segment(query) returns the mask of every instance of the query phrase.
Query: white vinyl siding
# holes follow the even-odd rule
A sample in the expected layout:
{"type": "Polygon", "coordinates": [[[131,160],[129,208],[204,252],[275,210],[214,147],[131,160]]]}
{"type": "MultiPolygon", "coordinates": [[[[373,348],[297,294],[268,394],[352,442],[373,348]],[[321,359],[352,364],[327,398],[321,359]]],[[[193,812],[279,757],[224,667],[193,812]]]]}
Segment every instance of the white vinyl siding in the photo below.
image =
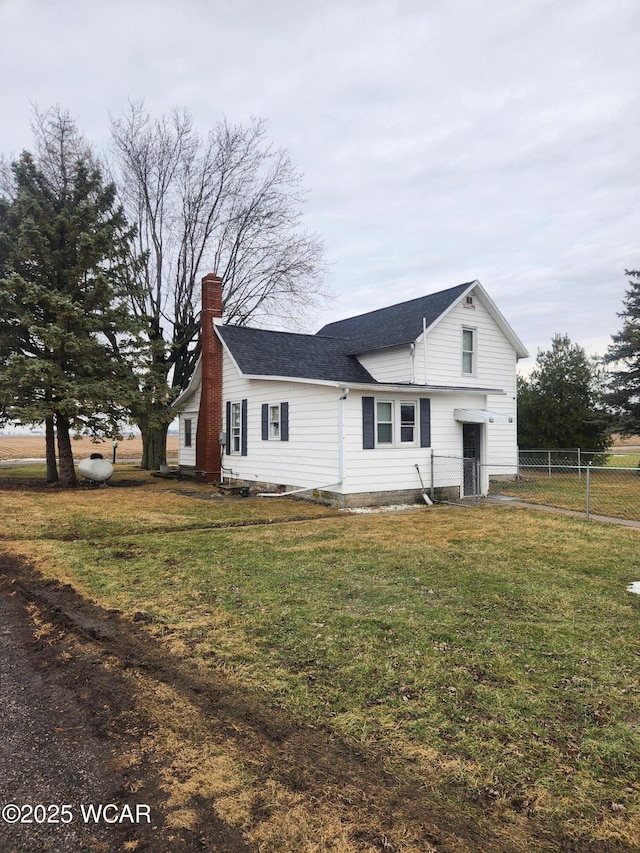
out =
{"type": "Polygon", "coordinates": [[[393,347],[368,353],[358,354],[358,360],[376,381],[393,383],[400,382],[406,383],[413,380],[413,365],[410,345],[400,347],[393,347]]]}
{"type": "MultiPolygon", "coordinates": [[[[477,396],[478,405],[453,401],[458,397],[447,399],[446,414],[438,415],[440,402],[432,412],[434,453],[440,452],[439,447],[446,446],[452,449],[443,452],[460,453],[457,432],[458,427],[452,419],[453,408],[486,408],[513,417],[513,424],[488,424],[486,458],[513,461],[517,452],[516,421],[516,355],[515,350],[482,302],[478,294],[473,294],[473,308],[466,307],[463,299],[427,334],[427,379],[430,384],[461,386],[478,386],[503,390],[503,394],[477,396]],[[463,374],[461,367],[462,328],[475,330],[474,374],[463,374]],[[438,417],[446,417],[448,428],[444,431],[437,427],[438,417]]],[[[424,374],[421,359],[416,359],[417,382],[423,381],[424,374]]],[[[417,343],[416,351],[423,349],[422,336],[417,343]]]]}
{"type": "Polygon", "coordinates": [[[247,379],[239,375],[229,356],[225,352],[223,366],[224,400],[247,399],[247,456],[230,455],[224,457],[225,474],[248,481],[298,487],[331,485],[338,480],[339,452],[338,446],[339,398],[343,389],[312,384],[262,379],[247,379]],[[262,408],[266,401],[275,406],[277,401],[286,401],[288,405],[288,440],[284,440],[282,402],[278,402],[280,409],[280,440],[262,440],[262,408]]]}
{"type": "Polygon", "coordinates": [[[188,400],[188,407],[179,415],[179,443],[178,460],[180,465],[191,467],[195,465],[195,451],[199,401],[200,397],[199,388],[195,394],[188,400]],[[187,444],[188,433],[188,429],[186,425],[189,420],[191,423],[191,443],[187,444]]]}

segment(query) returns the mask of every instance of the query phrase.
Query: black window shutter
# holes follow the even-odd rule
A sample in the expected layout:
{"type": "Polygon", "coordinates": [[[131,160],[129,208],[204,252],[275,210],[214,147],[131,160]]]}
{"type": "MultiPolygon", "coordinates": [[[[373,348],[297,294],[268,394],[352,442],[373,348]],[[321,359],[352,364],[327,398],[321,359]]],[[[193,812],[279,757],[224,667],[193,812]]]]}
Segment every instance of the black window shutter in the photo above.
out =
{"type": "Polygon", "coordinates": [[[241,456],[247,456],[247,420],[248,402],[246,398],[241,401],[241,456]]]}
{"type": "Polygon", "coordinates": [[[431,447],[431,426],[430,399],[422,398],[420,400],[420,447],[431,447]]]}
{"type": "Polygon", "coordinates": [[[375,448],[375,418],[374,397],[363,396],[362,401],[362,414],[363,436],[363,449],[371,449],[375,448]]]}
{"type": "Polygon", "coordinates": [[[228,401],[226,404],[226,446],[225,451],[227,455],[231,455],[231,402],[228,401]]]}
{"type": "Polygon", "coordinates": [[[267,403],[263,404],[262,403],[261,414],[262,441],[268,440],[269,436],[269,407],[267,403]]]}
{"type": "Polygon", "coordinates": [[[280,407],[281,411],[280,437],[282,441],[289,441],[289,402],[282,402],[280,407]]]}

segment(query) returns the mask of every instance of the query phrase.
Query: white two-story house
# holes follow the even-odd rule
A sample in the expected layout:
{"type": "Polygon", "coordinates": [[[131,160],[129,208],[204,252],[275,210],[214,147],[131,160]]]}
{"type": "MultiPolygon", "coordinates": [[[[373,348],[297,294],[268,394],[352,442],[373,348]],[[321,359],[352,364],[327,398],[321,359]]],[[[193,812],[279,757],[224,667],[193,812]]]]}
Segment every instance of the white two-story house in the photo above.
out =
{"type": "Polygon", "coordinates": [[[486,492],[490,468],[482,462],[496,460],[504,471],[517,464],[516,407],[516,362],[529,354],[478,280],[324,326],[315,336],[228,325],[222,321],[221,280],[209,274],[203,281],[203,355],[190,383],[175,402],[180,422],[180,466],[206,481],[229,479],[268,490],[300,493],[346,506],[405,502],[420,497],[423,483],[431,497],[457,497],[486,492]]]}

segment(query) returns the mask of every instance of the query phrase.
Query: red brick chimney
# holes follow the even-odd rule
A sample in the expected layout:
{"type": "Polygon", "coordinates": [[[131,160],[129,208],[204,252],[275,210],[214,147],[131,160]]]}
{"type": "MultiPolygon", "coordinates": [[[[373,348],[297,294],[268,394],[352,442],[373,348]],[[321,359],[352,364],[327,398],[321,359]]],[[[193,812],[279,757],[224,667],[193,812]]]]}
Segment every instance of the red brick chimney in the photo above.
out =
{"type": "Polygon", "coordinates": [[[221,448],[219,438],[222,428],[223,394],[222,371],[222,345],[214,330],[213,318],[222,317],[222,279],[213,273],[208,273],[202,280],[202,299],[201,322],[202,349],[201,362],[202,373],[201,390],[196,436],[196,477],[203,482],[221,482],[221,448]]]}

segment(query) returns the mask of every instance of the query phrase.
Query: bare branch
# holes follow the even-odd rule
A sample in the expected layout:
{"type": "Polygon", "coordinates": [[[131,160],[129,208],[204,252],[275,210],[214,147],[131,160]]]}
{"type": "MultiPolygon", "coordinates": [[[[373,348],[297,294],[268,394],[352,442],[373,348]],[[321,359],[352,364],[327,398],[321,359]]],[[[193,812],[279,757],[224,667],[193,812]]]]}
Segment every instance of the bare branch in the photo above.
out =
{"type": "MultiPolygon", "coordinates": [[[[321,284],[324,271],[323,248],[317,236],[300,229],[305,198],[300,174],[295,170],[286,151],[273,148],[266,140],[265,122],[254,119],[246,128],[220,120],[204,139],[195,131],[189,114],[175,110],[167,117],[154,121],[142,103],[132,103],[126,116],[112,120],[113,147],[117,160],[123,202],[129,218],[138,226],[138,250],[146,252],[145,285],[149,336],[164,347],[163,357],[167,377],[173,367],[172,385],[184,387],[193,370],[197,350],[199,278],[212,269],[222,276],[226,320],[230,322],[299,321],[315,312],[329,293],[321,284]]],[[[136,313],[146,309],[138,303],[136,313]]]]}

